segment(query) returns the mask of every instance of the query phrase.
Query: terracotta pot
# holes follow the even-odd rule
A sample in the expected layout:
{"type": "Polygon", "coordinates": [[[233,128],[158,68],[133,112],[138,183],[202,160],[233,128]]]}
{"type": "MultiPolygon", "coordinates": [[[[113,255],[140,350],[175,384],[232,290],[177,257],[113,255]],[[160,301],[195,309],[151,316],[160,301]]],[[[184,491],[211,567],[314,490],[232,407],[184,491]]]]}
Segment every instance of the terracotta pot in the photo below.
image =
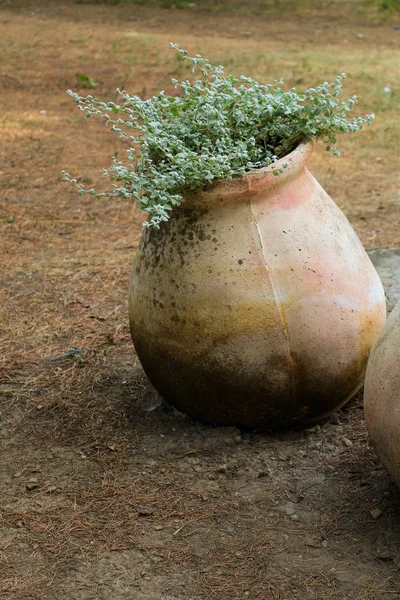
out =
{"type": "Polygon", "coordinates": [[[370,436],[378,454],[395,482],[400,486],[400,303],[398,303],[390,315],[385,326],[372,350],[368,364],[366,376],[364,397],[365,419],[370,436]]]}
{"type": "Polygon", "coordinates": [[[209,422],[262,429],[321,419],[345,403],[362,384],[369,351],[385,321],[385,297],[379,278],[354,231],[343,214],[305,167],[312,151],[311,145],[303,144],[279,163],[289,163],[283,174],[275,176],[269,167],[232,182],[219,182],[207,191],[188,197],[159,230],[152,228],[145,230],[135,259],[130,294],[130,320],[133,342],[144,369],[154,386],[166,400],[195,418],[209,422]]]}

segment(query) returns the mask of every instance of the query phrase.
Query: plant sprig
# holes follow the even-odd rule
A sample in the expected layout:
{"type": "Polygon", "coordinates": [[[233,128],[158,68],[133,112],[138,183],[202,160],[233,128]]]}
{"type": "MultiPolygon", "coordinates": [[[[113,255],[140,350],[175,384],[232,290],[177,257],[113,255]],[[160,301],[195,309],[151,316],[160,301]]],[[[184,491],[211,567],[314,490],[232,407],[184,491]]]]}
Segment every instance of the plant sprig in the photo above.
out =
{"type": "Polygon", "coordinates": [[[171,80],[178,94],[170,96],[163,91],[149,99],[144,100],[120,90],[121,103],[104,102],[90,95],[83,97],[69,90],[69,94],[88,117],[95,115],[102,117],[118,135],[130,141],[126,160],[120,161],[114,157],[111,170],[104,170],[104,174],[113,182],[111,192],[98,194],[63,172],[64,179],[77,185],[79,194],[87,193],[97,196],[133,198],[148,216],[145,225],[159,227],[160,223],[168,220],[171,210],[180,205],[186,193],[200,190],[216,179],[231,179],[274,163],[291,152],[303,140],[322,140],[335,155],[339,155],[336,145],[338,133],[354,132],[371,123],[373,114],[348,120],[348,113],[357,102],[356,95],[346,101],[339,101],[344,74],[339,75],[332,84],[325,82],[298,95],[295,88],[283,91],[281,80],[270,84],[261,84],[250,77],[225,75],[223,65],[215,66],[199,55],[191,58],[187,51],[172,43],[170,47],[178,52],[182,60],[192,62],[192,70],[201,73],[195,82],[171,80]]]}

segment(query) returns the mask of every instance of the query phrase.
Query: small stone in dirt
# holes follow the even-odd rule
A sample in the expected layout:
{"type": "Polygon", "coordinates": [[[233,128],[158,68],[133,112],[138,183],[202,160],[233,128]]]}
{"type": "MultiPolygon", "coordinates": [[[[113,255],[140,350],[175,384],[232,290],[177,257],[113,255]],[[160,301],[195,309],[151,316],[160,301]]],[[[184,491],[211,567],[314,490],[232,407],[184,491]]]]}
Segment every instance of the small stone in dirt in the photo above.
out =
{"type": "Polygon", "coordinates": [[[305,429],[303,433],[306,435],[310,435],[314,433],[318,433],[321,429],[322,428],[318,425],[316,425],[316,426],[305,429]]]}
{"type": "Polygon", "coordinates": [[[345,437],[343,437],[342,440],[345,446],[349,448],[353,446],[353,442],[349,439],[345,437]]]}
{"type": "Polygon", "coordinates": [[[262,471],[258,471],[256,475],[258,479],[259,478],[268,477],[272,478],[272,476],[270,472],[269,471],[261,470],[262,471]]]}
{"type": "Polygon", "coordinates": [[[392,552],[388,549],[378,549],[376,556],[377,559],[382,561],[383,562],[390,562],[394,561],[395,556],[393,552],[392,552]]]}
{"type": "Polygon", "coordinates": [[[46,490],[46,492],[47,494],[51,494],[57,491],[58,489],[58,487],[56,486],[49,486],[46,490]]]}
{"type": "Polygon", "coordinates": [[[279,459],[282,461],[287,461],[290,457],[290,453],[292,452],[288,449],[284,449],[286,450],[281,450],[278,454],[279,459]]]}
{"type": "Polygon", "coordinates": [[[294,503],[298,503],[302,501],[304,499],[304,495],[298,492],[292,491],[293,490],[288,490],[287,492],[286,490],[286,495],[289,500],[294,503]]]}
{"type": "Polygon", "coordinates": [[[370,511],[371,516],[375,519],[379,518],[382,513],[382,511],[378,508],[376,508],[370,511]]]}
{"type": "Polygon", "coordinates": [[[320,538],[316,537],[313,537],[306,541],[305,545],[309,547],[315,548],[319,548],[322,547],[322,542],[320,538]]]}
{"type": "Polygon", "coordinates": [[[295,509],[292,507],[287,507],[285,511],[288,516],[294,515],[295,513],[295,509]]]}
{"type": "Polygon", "coordinates": [[[26,487],[27,491],[31,491],[35,490],[39,488],[38,479],[36,478],[32,478],[26,483],[26,487]]]}
{"type": "Polygon", "coordinates": [[[155,525],[154,529],[158,531],[159,531],[163,530],[163,526],[161,525],[155,525]]]}
{"type": "Polygon", "coordinates": [[[27,491],[32,491],[39,488],[37,487],[39,487],[37,483],[27,483],[26,486],[27,491]]]}
{"type": "Polygon", "coordinates": [[[326,548],[328,546],[328,542],[329,541],[325,540],[322,542],[322,547],[326,548]]]}
{"type": "Polygon", "coordinates": [[[154,514],[155,510],[154,508],[148,507],[137,507],[137,509],[136,509],[139,516],[150,516],[154,514]]]}
{"type": "Polygon", "coordinates": [[[331,453],[335,453],[337,451],[338,447],[332,444],[328,443],[326,444],[325,445],[325,452],[331,453]]]}

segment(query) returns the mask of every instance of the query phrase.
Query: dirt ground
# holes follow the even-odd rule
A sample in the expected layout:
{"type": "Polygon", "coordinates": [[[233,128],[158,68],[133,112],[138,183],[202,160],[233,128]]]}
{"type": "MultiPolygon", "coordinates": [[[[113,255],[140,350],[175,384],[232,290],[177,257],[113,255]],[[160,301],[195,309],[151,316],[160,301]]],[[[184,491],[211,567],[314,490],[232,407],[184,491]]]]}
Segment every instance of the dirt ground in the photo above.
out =
{"type": "Polygon", "coordinates": [[[181,10],[156,3],[118,4],[0,0],[0,205],[1,250],[0,328],[1,472],[0,595],[7,600],[393,600],[400,597],[400,495],[369,445],[363,418],[362,393],[327,421],[309,429],[271,433],[248,432],[196,423],[163,403],[144,376],[130,340],[127,315],[127,294],[131,263],[141,232],[141,215],[130,204],[78,198],[72,186],[61,181],[62,168],[99,188],[104,187],[101,168],[109,166],[109,156],[126,150],[98,120],[86,120],[64,91],[70,88],[83,94],[91,92],[111,100],[118,86],[147,97],[162,87],[170,90],[169,78],[187,75],[168,48],[169,40],[228,65],[229,69],[266,80],[284,78],[287,84],[307,87],[347,71],[346,94],[358,93],[360,113],[376,111],[374,127],[339,141],[344,156],[336,160],[317,147],[310,168],[349,218],[366,247],[400,245],[399,182],[400,15],[386,17],[361,2],[246,2],[185,4],[181,10]]]}

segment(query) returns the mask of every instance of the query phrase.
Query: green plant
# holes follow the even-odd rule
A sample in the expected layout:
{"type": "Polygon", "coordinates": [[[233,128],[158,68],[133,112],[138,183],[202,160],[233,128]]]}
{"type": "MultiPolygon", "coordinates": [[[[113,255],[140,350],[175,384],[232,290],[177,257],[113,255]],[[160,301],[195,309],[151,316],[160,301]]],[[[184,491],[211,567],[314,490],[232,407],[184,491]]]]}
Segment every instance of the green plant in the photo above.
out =
{"type": "Polygon", "coordinates": [[[394,13],[400,10],[400,0],[363,0],[361,6],[368,8],[372,7],[378,10],[383,16],[383,18],[387,18],[394,13]]]}
{"type": "MultiPolygon", "coordinates": [[[[118,90],[122,98],[122,103],[104,102],[92,96],[82,97],[72,91],[68,91],[88,117],[95,115],[102,117],[122,137],[128,140],[130,145],[126,161],[119,161],[114,157],[111,170],[103,173],[114,182],[112,192],[99,194],[93,189],[88,189],[64,172],[64,178],[78,186],[78,194],[88,193],[99,196],[134,198],[148,215],[147,225],[159,226],[160,222],[168,220],[170,211],[182,202],[184,194],[200,190],[217,179],[231,179],[273,164],[291,152],[301,141],[323,139],[327,149],[339,154],[335,146],[337,133],[358,131],[365,123],[370,123],[374,115],[368,115],[347,120],[347,113],[357,101],[355,95],[344,103],[338,100],[344,75],[338,76],[333,84],[324,83],[299,95],[294,89],[285,92],[281,87],[282,81],[264,85],[248,77],[225,75],[223,66],[214,66],[200,56],[190,57],[187,51],[171,44],[183,60],[192,62],[193,70],[200,71],[201,78],[193,82],[171,80],[179,94],[170,97],[163,91],[146,100],[118,90]],[[133,135],[127,132],[133,128],[133,135]]],[[[279,175],[283,168],[275,169],[274,174],[279,175]]]]}
{"type": "Polygon", "coordinates": [[[391,13],[395,11],[400,9],[400,0],[377,0],[377,6],[382,10],[391,13]]]}
{"type": "Polygon", "coordinates": [[[80,73],[76,73],[76,77],[77,83],[80,87],[84,88],[91,89],[97,88],[99,84],[94,81],[89,75],[80,73]]]}

